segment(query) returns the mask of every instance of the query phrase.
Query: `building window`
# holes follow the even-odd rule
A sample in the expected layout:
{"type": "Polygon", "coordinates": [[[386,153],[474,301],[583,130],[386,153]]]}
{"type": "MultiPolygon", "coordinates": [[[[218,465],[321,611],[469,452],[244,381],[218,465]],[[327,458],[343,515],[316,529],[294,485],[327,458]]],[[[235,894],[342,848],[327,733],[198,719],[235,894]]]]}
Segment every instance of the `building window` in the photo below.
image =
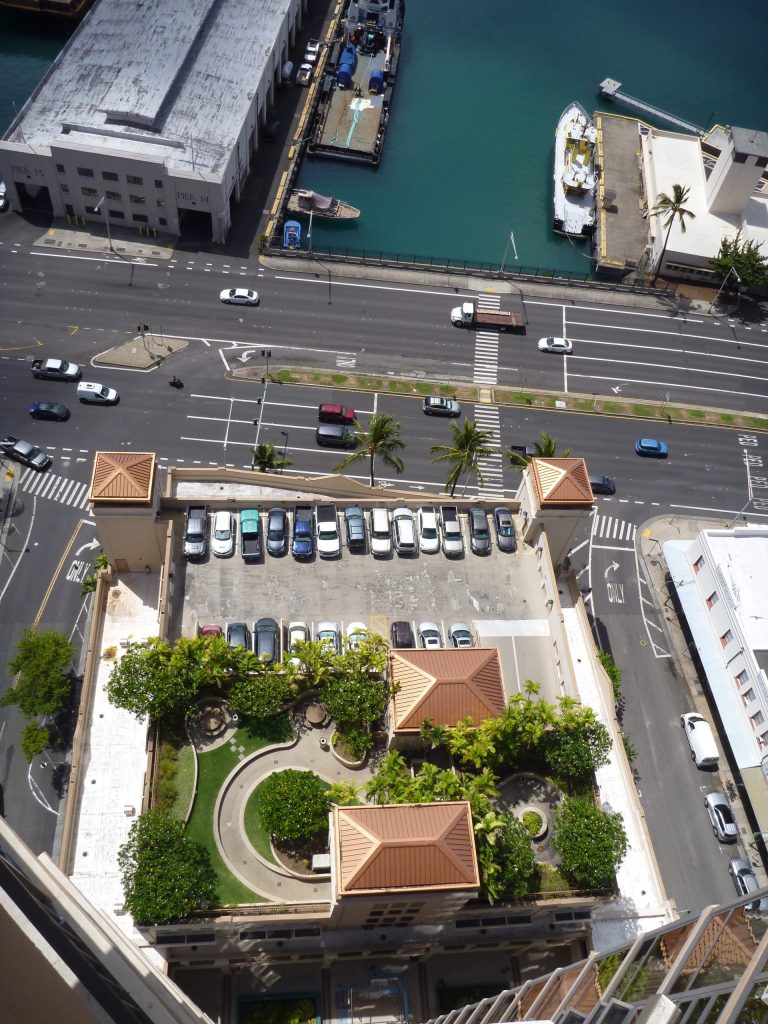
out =
{"type": "Polygon", "coordinates": [[[91,215],[99,215],[100,211],[95,207],[86,205],[85,208],[85,213],[91,215]]]}
{"type": "Polygon", "coordinates": [[[98,192],[95,188],[87,187],[81,187],[81,193],[83,196],[92,197],[97,196],[98,192]]]}
{"type": "Polygon", "coordinates": [[[159,218],[159,224],[162,226],[166,226],[167,222],[166,218],[159,218]]]}
{"type": "Polygon", "coordinates": [[[60,187],[62,193],[69,193],[70,191],[69,186],[66,184],[62,183],[60,187]]]}
{"type": "Polygon", "coordinates": [[[706,600],[707,606],[710,609],[714,607],[718,603],[719,599],[717,592],[713,592],[706,600]]]}
{"type": "Polygon", "coordinates": [[[77,170],[78,175],[81,176],[92,178],[94,177],[94,171],[89,168],[78,167],[77,170]]]}
{"type": "Polygon", "coordinates": [[[146,198],[143,196],[131,194],[129,196],[129,201],[134,204],[138,205],[142,205],[146,204],[146,198]]]}
{"type": "Polygon", "coordinates": [[[109,217],[115,219],[125,219],[125,215],[122,211],[118,210],[109,210],[109,217]]]}
{"type": "Polygon", "coordinates": [[[734,152],[734,163],[741,164],[746,164],[747,155],[743,153],[738,153],[734,152]]]}
{"type": "Polygon", "coordinates": [[[128,175],[127,174],[126,179],[128,184],[137,185],[143,185],[143,178],[138,176],[128,175]]]}
{"type": "Polygon", "coordinates": [[[768,744],[768,733],[765,732],[759,735],[758,735],[757,739],[760,750],[763,750],[768,744]]]}
{"type": "Polygon", "coordinates": [[[699,556],[693,564],[693,570],[696,575],[704,566],[704,561],[703,556],[699,556]]]}
{"type": "Polygon", "coordinates": [[[117,173],[109,171],[102,171],[102,176],[103,180],[112,181],[118,181],[119,177],[117,173]]]}
{"type": "Polygon", "coordinates": [[[63,164],[58,163],[57,162],[56,167],[58,173],[63,174],[65,173],[65,168],[63,164]]]}
{"type": "Polygon", "coordinates": [[[164,200],[158,200],[157,199],[156,204],[158,208],[164,208],[166,204],[164,200]]]}
{"type": "Polygon", "coordinates": [[[133,213],[132,218],[135,222],[148,223],[148,219],[147,215],[133,213]]]}
{"type": "Polygon", "coordinates": [[[120,193],[112,191],[107,190],[105,193],[107,199],[115,201],[122,201],[122,197],[120,193]]]}
{"type": "Polygon", "coordinates": [[[721,634],[720,640],[722,647],[726,647],[733,639],[733,635],[731,630],[729,628],[722,636],[721,634]]]}
{"type": "Polygon", "coordinates": [[[748,680],[748,675],[746,670],[743,670],[734,677],[736,683],[739,687],[747,684],[748,680]]]}
{"type": "Polygon", "coordinates": [[[745,706],[753,701],[755,698],[754,689],[750,688],[741,694],[743,702],[745,706]]]}
{"type": "Polygon", "coordinates": [[[754,715],[750,716],[750,723],[753,729],[755,729],[764,723],[764,716],[762,711],[757,711],[754,715]]]}
{"type": "Polygon", "coordinates": [[[162,180],[156,179],[154,181],[154,187],[157,189],[161,189],[163,188],[163,184],[162,180]]]}
{"type": "Polygon", "coordinates": [[[763,156],[756,158],[756,167],[760,168],[764,168],[768,167],[768,157],[763,156]]]}

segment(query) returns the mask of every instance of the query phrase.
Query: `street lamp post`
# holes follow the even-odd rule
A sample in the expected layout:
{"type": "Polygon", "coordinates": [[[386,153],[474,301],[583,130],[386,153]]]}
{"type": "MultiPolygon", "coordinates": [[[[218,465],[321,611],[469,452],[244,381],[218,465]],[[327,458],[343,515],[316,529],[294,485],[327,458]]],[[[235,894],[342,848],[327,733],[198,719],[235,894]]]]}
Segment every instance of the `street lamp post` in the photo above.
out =
{"type": "Polygon", "coordinates": [[[284,468],[286,456],[288,439],[289,435],[289,431],[285,430],[281,430],[281,433],[284,438],[283,448],[282,453],[282,463],[280,467],[280,474],[284,473],[284,468]]]}
{"type": "MultiPolygon", "coordinates": [[[[131,261],[127,260],[119,253],[113,247],[109,222],[108,210],[105,206],[104,210],[105,218],[105,223],[107,234],[109,251],[130,265],[129,287],[132,286],[135,264],[131,261]]],[[[106,197],[102,196],[98,203],[94,208],[94,212],[98,213],[105,202],[106,197]]]]}
{"type": "MultiPolygon", "coordinates": [[[[740,286],[742,286],[742,281],[738,273],[732,265],[723,279],[714,299],[710,305],[708,312],[711,314],[712,310],[717,304],[721,293],[732,272],[737,280],[740,286]]],[[[737,307],[740,297],[740,291],[737,291],[737,307]]]]}
{"type": "Polygon", "coordinates": [[[269,361],[272,355],[271,349],[262,349],[261,354],[262,358],[266,360],[266,378],[269,379],[269,361]]]}
{"type": "Polygon", "coordinates": [[[515,243],[513,231],[510,231],[508,237],[505,248],[503,257],[500,268],[500,274],[504,273],[510,243],[512,244],[515,260],[518,260],[518,256],[515,243]]]}

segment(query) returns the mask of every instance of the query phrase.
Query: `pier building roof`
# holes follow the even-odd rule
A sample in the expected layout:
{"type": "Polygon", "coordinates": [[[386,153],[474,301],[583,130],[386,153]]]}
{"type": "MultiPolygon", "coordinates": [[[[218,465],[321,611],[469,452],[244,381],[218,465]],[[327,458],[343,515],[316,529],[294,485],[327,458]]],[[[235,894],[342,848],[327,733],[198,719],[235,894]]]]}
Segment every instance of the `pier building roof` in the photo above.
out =
{"type": "Polygon", "coordinates": [[[272,50],[292,0],[166,0],[161,4],[142,3],[138,0],[100,0],[74,34],[31,97],[6,139],[35,147],[46,147],[58,142],[145,157],[164,163],[170,171],[209,174],[215,179],[221,175],[243,125],[255,91],[269,62],[280,59],[272,50]]]}

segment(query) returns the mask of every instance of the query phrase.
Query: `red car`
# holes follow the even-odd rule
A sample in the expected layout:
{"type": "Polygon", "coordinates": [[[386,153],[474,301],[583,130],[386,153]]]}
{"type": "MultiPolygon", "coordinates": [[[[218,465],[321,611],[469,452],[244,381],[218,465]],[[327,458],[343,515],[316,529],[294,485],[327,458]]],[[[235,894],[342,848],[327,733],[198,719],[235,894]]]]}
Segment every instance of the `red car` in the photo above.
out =
{"type": "Polygon", "coordinates": [[[198,629],[198,635],[208,637],[223,637],[223,627],[216,625],[210,624],[201,626],[198,629]]]}
{"type": "Polygon", "coordinates": [[[318,418],[320,422],[348,425],[353,425],[356,420],[356,413],[354,409],[335,404],[320,404],[318,408],[318,418]]]}

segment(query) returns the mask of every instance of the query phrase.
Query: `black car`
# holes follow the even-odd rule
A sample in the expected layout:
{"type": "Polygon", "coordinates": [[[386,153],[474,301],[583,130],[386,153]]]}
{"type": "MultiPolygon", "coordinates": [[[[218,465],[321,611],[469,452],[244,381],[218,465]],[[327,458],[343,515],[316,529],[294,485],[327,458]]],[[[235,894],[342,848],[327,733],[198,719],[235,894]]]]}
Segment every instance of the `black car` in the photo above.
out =
{"type": "Polygon", "coordinates": [[[594,476],[590,475],[589,480],[593,494],[600,495],[614,495],[616,491],[615,481],[610,477],[602,475],[598,475],[594,476]]]}
{"type": "Polygon", "coordinates": [[[26,441],[18,439],[10,434],[0,440],[0,451],[4,452],[6,456],[38,471],[44,470],[50,466],[52,461],[50,456],[40,448],[26,441]]]}
{"type": "Polygon", "coordinates": [[[37,402],[31,404],[29,408],[29,413],[31,417],[35,419],[61,421],[66,421],[70,416],[70,410],[64,405],[60,403],[37,402]]]}
{"type": "Polygon", "coordinates": [[[490,553],[491,549],[491,537],[486,513],[483,508],[475,507],[469,510],[468,515],[470,534],[470,545],[472,550],[475,554],[482,555],[490,553]]]}
{"type": "Polygon", "coordinates": [[[496,507],[493,512],[493,516],[498,547],[501,551],[510,552],[515,552],[517,546],[515,529],[510,510],[505,507],[496,507]]]}
{"type": "Polygon", "coordinates": [[[397,620],[392,623],[390,630],[391,643],[394,648],[415,648],[415,641],[413,632],[409,622],[401,620],[397,620]]]}
{"type": "Polygon", "coordinates": [[[273,556],[280,556],[286,553],[288,545],[288,521],[286,511],[277,507],[268,511],[267,528],[267,552],[273,556]]]}
{"type": "Polygon", "coordinates": [[[250,649],[250,634],[247,625],[241,622],[234,622],[227,625],[227,643],[233,647],[240,647],[250,649]]]}
{"type": "Polygon", "coordinates": [[[259,658],[268,661],[277,661],[279,657],[279,626],[275,618],[265,617],[254,622],[253,635],[253,649],[259,658]]]}

